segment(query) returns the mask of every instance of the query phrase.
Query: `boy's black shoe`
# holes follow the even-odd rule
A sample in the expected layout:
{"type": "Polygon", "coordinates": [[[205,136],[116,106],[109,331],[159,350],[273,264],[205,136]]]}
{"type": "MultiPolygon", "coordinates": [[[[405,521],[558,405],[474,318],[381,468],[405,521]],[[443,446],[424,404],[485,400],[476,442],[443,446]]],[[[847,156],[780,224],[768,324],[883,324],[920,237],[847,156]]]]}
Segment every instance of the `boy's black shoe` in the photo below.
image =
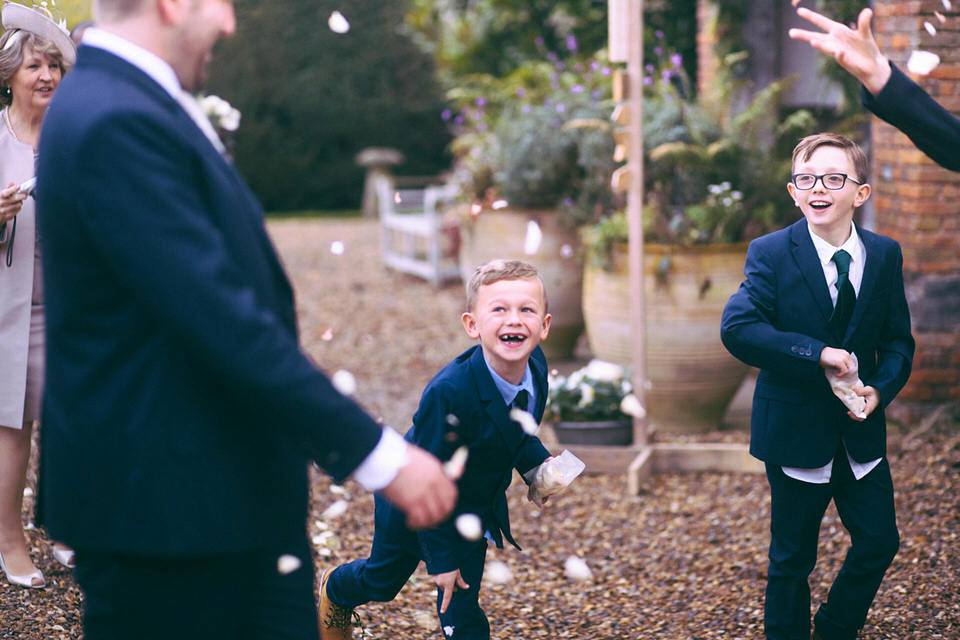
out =
{"type": "Polygon", "coordinates": [[[351,640],[353,628],[352,619],[353,609],[342,607],[332,602],[327,595],[326,584],[332,569],[326,569],[321,576],[319,587],[319,597],[318,612],[320,631],[320,640],[351,640]]]}

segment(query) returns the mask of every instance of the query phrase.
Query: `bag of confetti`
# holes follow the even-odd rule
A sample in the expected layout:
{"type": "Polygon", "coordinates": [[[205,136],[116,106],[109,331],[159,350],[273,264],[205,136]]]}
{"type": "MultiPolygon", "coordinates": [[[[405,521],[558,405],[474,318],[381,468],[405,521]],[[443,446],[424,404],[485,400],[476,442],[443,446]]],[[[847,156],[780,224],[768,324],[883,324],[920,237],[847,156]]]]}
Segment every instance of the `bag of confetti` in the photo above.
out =
{"type": "Polygon", "coordinates": [[[834,393],[854,415],[860,418],[866,418],[865,408],[867,399],[855,393],[853,389],[862,387],[863,384],[858,375],[858,361],[856,355],[851,353],[854,367],[841,377],[827,369],[826,376],[834,393]]]}
{"type": "Polygon", "coordinates": [[[569,486],[576,477],[581,474],[586,464],[566,449],[561,454],[550,459],[527,472],[524,477],[528,484],[528,499],[535,503],[538,507],[542,507],[544,498],[559,493],[569,486]]]}

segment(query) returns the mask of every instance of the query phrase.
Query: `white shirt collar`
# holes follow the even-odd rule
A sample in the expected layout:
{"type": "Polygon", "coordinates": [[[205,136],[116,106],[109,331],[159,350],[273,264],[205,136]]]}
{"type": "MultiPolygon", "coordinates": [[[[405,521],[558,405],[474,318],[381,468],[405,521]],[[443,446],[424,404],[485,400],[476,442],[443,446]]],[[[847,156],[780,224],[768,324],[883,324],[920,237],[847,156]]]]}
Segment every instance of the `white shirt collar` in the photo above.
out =
{"type": "Polygon", "coordinates": [[[84,32],[82,41],[83,45],[99,48],[107,51],[126,61],[141,70],[163,87],[173,98],[179,100],[182,90],[178,79],[172,67],[165,61],[151,52],[119,36],[95,27],[90,27],[84,32]]]}
{"type": "Polygon", "coordinates": [[[840,247],[835,247],[812,231],[808,224],[808,229],[822,266],[826,267],[831,263],[831,259],[835,252],[841,249],[845,250],[851,257],[853,263],[863,264],[863,253],[862,246],[855,226],[851,220],[851,231],[846,241],[840,247]]]}

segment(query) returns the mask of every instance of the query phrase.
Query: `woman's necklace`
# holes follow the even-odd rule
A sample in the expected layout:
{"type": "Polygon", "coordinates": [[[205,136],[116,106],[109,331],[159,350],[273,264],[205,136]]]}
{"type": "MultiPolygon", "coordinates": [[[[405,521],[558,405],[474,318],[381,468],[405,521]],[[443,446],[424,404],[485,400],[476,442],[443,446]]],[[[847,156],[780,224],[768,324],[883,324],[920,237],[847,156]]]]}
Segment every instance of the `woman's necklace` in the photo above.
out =
{"type": "Polygon", "coordinates": [[[29,137],[32,141],[25,140],[26,136],[22,136],[18,134],[13,122],[10,111],[10,107],[6,107],[2,112],[4,121],[9,131],[18,142],[36,148],[36,135],[34,134],[29,137]]]}

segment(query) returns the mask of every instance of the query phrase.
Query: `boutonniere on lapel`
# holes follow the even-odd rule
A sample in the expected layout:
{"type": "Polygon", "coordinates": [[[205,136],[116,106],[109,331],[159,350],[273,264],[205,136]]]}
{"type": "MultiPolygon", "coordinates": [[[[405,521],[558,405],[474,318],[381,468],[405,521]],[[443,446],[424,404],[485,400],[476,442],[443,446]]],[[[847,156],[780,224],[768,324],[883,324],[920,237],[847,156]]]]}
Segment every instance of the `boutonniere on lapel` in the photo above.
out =
{"type": "Polygon", "coordinates": [[[239,126],[241,118],[241,112],[225,100],[216,95],[198,95],[197,100],[202,109],[226,147],[228,153],[232,155],[234,141],[233,136],[239,126]]]}

